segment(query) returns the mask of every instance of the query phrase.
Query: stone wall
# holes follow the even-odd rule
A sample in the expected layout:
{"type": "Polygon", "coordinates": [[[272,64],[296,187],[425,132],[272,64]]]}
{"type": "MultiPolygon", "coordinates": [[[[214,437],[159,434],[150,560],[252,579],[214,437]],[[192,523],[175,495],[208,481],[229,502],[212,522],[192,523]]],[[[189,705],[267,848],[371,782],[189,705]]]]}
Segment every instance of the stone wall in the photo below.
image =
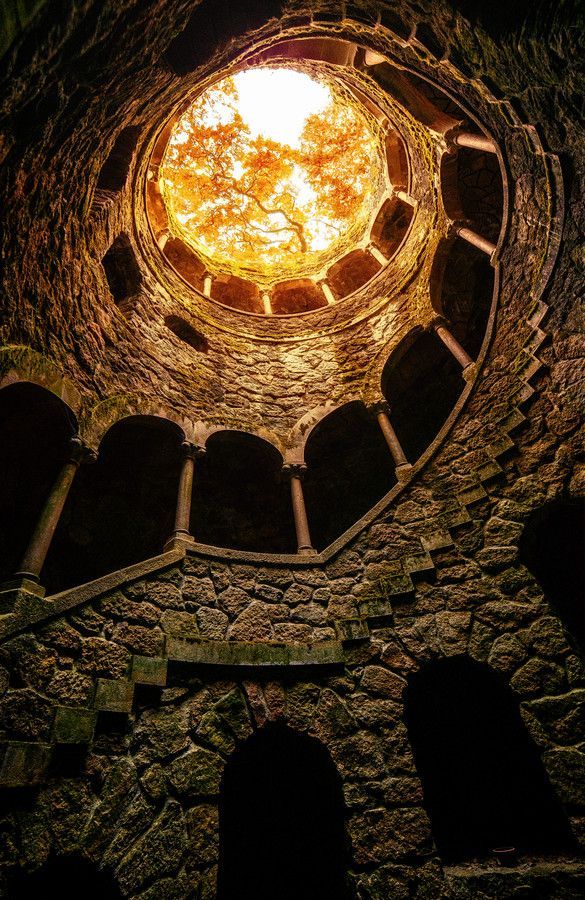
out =
{"type": "MultiPolygon", "coordinates": [[[[499,258],[500,298],[492,341],[478,374],[440,439],[413,469],[412,476],[327,551],[308,561],[215,551],[201,546],[167,555],[49,599],[22,602],[0,620],[4,806],[1,864],[5,880],[18,866],[34,870],[51,855],[77,851],[114,872],[126,897],[214,897],[218,844],[217,800],[223,766],[236,746],[267,721],[282,721],[323,741],[342,776],[351,849],[350,878],[359,897],[509,897],[519,890],[556,898],[582,896],[585,872],[579,860],[526,861],[516,870],[495,869],[484,863],[444,868],[435,850],[404,718],[403,695],[410,674],[432,659],[462,655],[488,666],[508,682],[580,845],[585,836],[585,767],[581,718],[585,693],[584,662],[517,552],[522,529],[531,512],[555,497],[583,495],[579,318],[576,301],[582,291],[584,256],[577,239],[582,216],[577,96],[580,31],[570,8],[552,4],[506,33],[496,10],[424,4],[346,6],[347,19],[378,21],[380,49],[387,48],[385,26],[412,41],[392,39],[392,54],[439,82],[477,112],[504,149],[511,191],[509,230],[499,258]]],[[[165,62],[163,53],[192,10],[188,2],[99,4],[70,3],[57,20],[42,3],[22,25],[5,57],[7,133],[3,143],[4,251],[4,338],[45,352],[90,401],[131,391],[191,414],[192,408],[248,409],[250,426],[270,416],[283,433],[294,421],[279,399],[290,395],[290,373],[280,372],[264,341],[216,339],[215,323],[200,325],[214,353],[183,356],[175,341],[158,330],[151,310],[175,311],[174,282],[160,288],[146,273],[138,319],[126,319],[112,307],[98,260],[119,232],[132,229],[128,194],[90,214],[91,187],[117,129],[162,113],[180,81],[165,62]],[[253,344],[258,378],[274,377],[275,403],[256,384],[242,394],[235,375],[253,344]]],[[[349,377],[371,351],[369,325],[361,325],[345,338],[317,338],[315,364],[349,377]]],[[[306,408],[335,394],[326,378],[306,408]]],[[[305,365],[313,360],[302,340],[291,354],[305,365]]],[[[331,5],[314,12],[316,22],[341,13],[331,5]]],[[[217,53],[214,64],[237,52],[237,41],[217,53]]],[[[307,11],[294,10],[298,22],[308,23],[307,11]]],[[[227,12],[217,26],[230,34],[227,12]]]]}

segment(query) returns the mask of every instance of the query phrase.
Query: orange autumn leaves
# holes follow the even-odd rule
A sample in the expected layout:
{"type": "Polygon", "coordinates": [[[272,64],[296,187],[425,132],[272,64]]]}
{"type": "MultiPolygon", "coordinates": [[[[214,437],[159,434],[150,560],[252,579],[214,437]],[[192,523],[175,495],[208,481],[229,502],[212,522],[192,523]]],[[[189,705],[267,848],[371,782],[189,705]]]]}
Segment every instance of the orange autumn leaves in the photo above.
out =
{"type": "Polygon", "coordinates": [[[337,100],[331,92],[325,109],[306,117],[298,142],[285,143],[252,131],[240,113],[237,82],[230,76],[206,91],[190,106],[175,125],[162,165],[162,184],[172,230],[221,270],[268,280],[275,277],[316,272],[326,261],[345,251],[347,242],[366,229],[372,210],[372,187],[380,181],[381,156],[378,138],[354,104],[337,100]]]}

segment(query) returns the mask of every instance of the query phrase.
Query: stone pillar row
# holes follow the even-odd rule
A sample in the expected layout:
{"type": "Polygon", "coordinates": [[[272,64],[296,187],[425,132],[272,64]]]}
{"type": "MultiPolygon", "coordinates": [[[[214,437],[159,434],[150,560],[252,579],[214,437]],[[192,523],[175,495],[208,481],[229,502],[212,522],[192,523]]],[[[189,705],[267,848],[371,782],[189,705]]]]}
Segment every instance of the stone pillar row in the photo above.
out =
{"type": "MultiPolygon", "coordinates": [[[[77,470],[82,463],[96,460],[96,454],[76,436],[71,439],[69,454],[58,475],[40,515],[15,577],[15,582],[42,596],[44,592],[40,585],[40,575],[77,470]]],[[[169,549],[179,543],[192,543],[194,539],[190,532],[190,520],[195,469],[195,460],[205,455],[205,448],[184,440],[181,446],[182,452],[182,461],[177,494],[174,529],[164,549],[169,549]]],[[[290,480],[291,500],[298,547],[297,552],[301,555],[315,554],[311,539],[302,482],[307,466],[300,463],[286,463],[282,471],[290,480]]],[[[390,418],[390,407],[384,400],[371,406],[371,410],[376,417],[394,462],[397,481],[404,481],[412,467],[405,454],[390,418]]],[[[476,369],[474,362],[448,328],[444,319],[438,316],[430,326],[460,364],[465,378],[476,369]]]]}

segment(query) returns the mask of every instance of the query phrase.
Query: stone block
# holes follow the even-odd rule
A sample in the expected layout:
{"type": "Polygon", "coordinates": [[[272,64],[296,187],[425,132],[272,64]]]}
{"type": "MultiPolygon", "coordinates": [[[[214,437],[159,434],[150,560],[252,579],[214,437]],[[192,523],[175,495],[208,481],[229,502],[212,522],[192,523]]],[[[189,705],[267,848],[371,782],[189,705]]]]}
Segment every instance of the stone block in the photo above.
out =
{"type": "Polygon", "coordinates": [[[48,744],[36,743],[15,742],[4,745],[2,762],[0,766],[0,787],[10,788],[23,787],[39,784],[43,779],[49,764],[51,749],[48,744]]]}
{"type": "Polygon", "coordinates": [[[367,640],[369,636],[369,629],[366,621],[359,618],[352,618],[350,619],[344,619],[340,620],[335,623],[335,628],[338,639],[344,642],[367,640]]]}
{"type": "Polygon", "coordinates": [[[166,686],[167,676],[167,668],[168,662],[166,658],[151,657],[135,655],[132,660],[131,673],[131,681],[139,684],[152,685],[162,687],[166,686]]]}
{"type": "Polygon", "coordinates": [[[87,744],[92,740],[98,713],[94,710],[75,707],[58,707],[55,716],[52,738],[55,743],[64,744],[87,744]]]}
{"type": "Polygon", "coordinates": [[[100,711],[124,713],[129,713],[132,707],[134,692],[134,683],[130,681],[118,681],[103,679],[98,679],[94,707],[100,711]]]}

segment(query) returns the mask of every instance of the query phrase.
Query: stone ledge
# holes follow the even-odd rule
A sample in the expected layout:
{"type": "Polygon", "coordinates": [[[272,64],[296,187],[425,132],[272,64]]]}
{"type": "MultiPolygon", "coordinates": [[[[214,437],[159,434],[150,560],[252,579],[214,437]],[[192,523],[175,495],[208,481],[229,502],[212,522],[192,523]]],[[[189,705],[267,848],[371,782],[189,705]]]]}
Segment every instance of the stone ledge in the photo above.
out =
{"type": "Polygon", "coordinates": [[[327,642],[304,645],[269,643],[254,643],[219,641],[192,641],[171,637],[167,640],[167,653],[169,661],[209,666],[234,667],[287,668],[293,667],[342,665],[344,657],[342,644],[338,642],[327,642]]]}
{"type": "Polygon", "coordinates": [[[0,640],[8,637],[31,626],[67,612],[133,581],[140,580],[146,576],[166,569],[184,558],[184,551],[175,551],[168,552],[106,575],[100,578],[82,585],[45,598],[30,596],[15,607],[11,613],[0,617],[0,640]]]}
{"type": "Polygon", "coordinates": [[[533,858],[520,863],[514,867],[503,867],[491,862],[480,862],[463,865],[444,866],[445,879],[450,889],[453,900],[489,900],[496,897],[546,897],[552,900],[577,900],[585,895],[585,862],[570,858],[533,858]]]}

